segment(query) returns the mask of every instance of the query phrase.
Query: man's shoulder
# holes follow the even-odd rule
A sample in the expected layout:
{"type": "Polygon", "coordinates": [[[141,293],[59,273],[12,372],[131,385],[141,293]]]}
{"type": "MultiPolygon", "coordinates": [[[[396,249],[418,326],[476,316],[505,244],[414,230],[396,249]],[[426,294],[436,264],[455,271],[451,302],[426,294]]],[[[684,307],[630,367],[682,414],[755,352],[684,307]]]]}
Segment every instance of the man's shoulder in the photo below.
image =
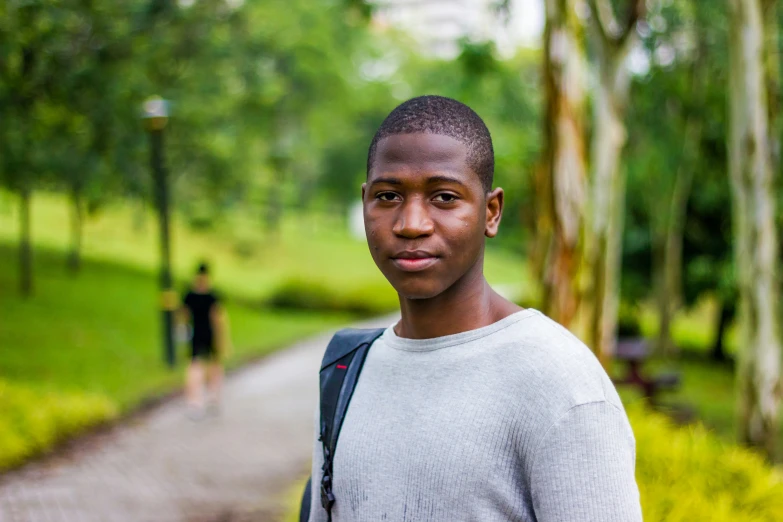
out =
{"type": "Polygon", "coordinates": [[[527,398],[536,398],[533,403],[554,414],[566,411],[572,407],[593,402],[607,401],[616,406],[622,406],[611,381],[595,356],[589,348],[568,330],[541,313],[536,313],[527,320],[515,323],[506,333],[501,349],[493,351],[493,357],[500,358],[503,364],[497,364],[506,375],[505,379],[516,392],[527,398]]]}

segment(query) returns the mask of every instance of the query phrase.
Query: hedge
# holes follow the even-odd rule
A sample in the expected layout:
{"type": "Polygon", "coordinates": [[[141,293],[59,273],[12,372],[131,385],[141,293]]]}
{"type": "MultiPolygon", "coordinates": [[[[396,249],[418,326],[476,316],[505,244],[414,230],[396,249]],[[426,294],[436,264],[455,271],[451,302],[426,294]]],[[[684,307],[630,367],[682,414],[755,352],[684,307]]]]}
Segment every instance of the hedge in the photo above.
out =
{"type": "Polygon", "coordinates": [[[391,286],[386,283],[366,283],[353,286],[339,286],[333,283],[328,285],[324,281],[313,279],[293,278],[285,281],[276,288],[266,302],[269,306],[286,309],[333,311],[344,311],[366,316],[370,316],[388,313],[396,310],[399,304],[397,295],[391,286]]]}
{"type": "Polygon", "coordinates": [[[118,413],[116,405],[110,400],[102,396],[79,393],[66,393],[56,392],[43,388],[0,380],[0,470],[9,468],[22,463],[26,458],[49,449],[58,442],[69,436],[86,428],[116,417],[118,413]]]}
{"type": "Polygon", "coordinates": [[[637,443],[637,481],[639,485],[645,521],[689,522],[694,520],[759,522],[766,521],[783,521],[783,471],[768,465],[760,455],[746,448],[722,442],[700,424],[678,428],[664,415],[648,411],[637,402],[627,408],[637,443]]]}

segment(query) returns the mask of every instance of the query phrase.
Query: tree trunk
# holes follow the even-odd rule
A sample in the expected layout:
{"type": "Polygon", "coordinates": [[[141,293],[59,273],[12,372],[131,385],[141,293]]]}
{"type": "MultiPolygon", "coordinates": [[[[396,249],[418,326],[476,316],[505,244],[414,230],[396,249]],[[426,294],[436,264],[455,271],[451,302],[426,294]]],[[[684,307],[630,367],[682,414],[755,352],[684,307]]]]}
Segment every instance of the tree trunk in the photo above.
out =
{"type": "Polygon", "coordinates": [[[624,108],[630,81],[629,75],[624,66],[627,49],[617,50],[606,49],[599,66],[600,80],[597,85],[594,100],[594,127],[593,131],[588,254],[586,260],[588,267],[589,289],[586,295],[589,321],[587,325],[586,342],[597,354],[602,363],[606,366],[611,359],[617,327],[617,317],[619,305],[619,280],[621,265],[621,246],[625,192],[625,181],[620,171],[620,157],[626,141],[626,132],[623,120],[624,108]]]}
{"type": "Polygon", "coordinates": [[[771,137],[771,161],[773,174],[779,172],[780,162],[780,142],[778,138],[781,134],[781,119],[777,116],[780,111],[781,84],[780,77],[780,62],[778,16],[777,5],[778,0],[761,0],[762,16],[764,23],[764,59],[765,79],[768,99],[767,106],[769,133],[771,137]]]}
{"type": "Polygon", "coordinates": [[[584,279],[585,295],[580,313],[581,319],[586,328],[582,338],[596,353],[605,368],[609,366],[614,348],[618,319],[622,237],[625,193],[625,182],[620,165],[621,154],[626,141],[626,129],[623,121],[630,85],[630,74],[625,65],[626,59],[632,47],[637,22],[644,13],[645,0],[630,0],[624,4],[629,10],[623,26],[614,17],[612,3],[607,0],[588,0],[592,18],[590,26],[597,58],[598,77],[593,100],[593,125],[588,218],[585,227],[585,260],[584,279]]]}
{"type": "Polygon", "coordinates": [[[668,354],[671,343],[671,325],[673,312],[670,302],[669,288],[667,284],[666,257],[666,240],[665,233],[661,233],[660,227],[654,226],[654,216],[651,220],[651,250],[652,272],[652,282],[658,321],[658,331],[655,346],[655,352],[662,355],[668,354]]]}
{"type": "Polygon", "coordinates": [[[738,409],[740,437],[744,443],[762,448],[774,459],[781,394],[780,370],[781,352],[778,309],[780,297],[776,272],[778,248],[774,224],[775,215],[773,153],[777,148],[777,136],[771,134],[767,77],[765,53],[764,20],[762,13],[762,0],[728,0],[730,15],[729,129],[728,148],[735,234],[735,262],[737,273],[741,329],[738,372],[738,409]]]}
{"type": "Polygon", "coordinates": [[[688,200],[690,196],[695,167],[695,161],[701,136],[701,124],[691,120],[686,123],[685,140],[681,164],[676,173],[667,215],[665,237],[663,243],[663,254],[661,258],[659,296],[658,300],[659,316],[658,349],[661,354],[668,357],[677,355],[677,349],[671,336],[671,326],[674,316],[682,304],[682,260],[683,237],[688,200]]]}
{"type": "Polygon", "coordinates": [[[19,257],[20,291],[21,295],[27,297],[31,295],[33,290],[32,267],[31,217],[31,207],[32,191],[26,182],[22,181],[23,185],[20,191],[20,228],[19,257]]]}
{"type": "Polygon", "coordinates": [[[539,191],[540,211],[539,248],[545,248],[547,252],[540,279],[544,282],[544,309],[550,317],[566,327],[570,327],[578,307],[580,293],[577,276],[581,264],[582,246],[580,239],[586,196],[586,174],[584,116],[586,69],[580,24],[572,0],[554,0],[546,2],[544,81],[546,97],[546,112],[544,120],[545,144],[544,168],[540,173],[539,191]]]}
{"type": "Polygon", "coordinates": [[[79,272],[81,265],[81,254],[84,210],[81,192],[78,188],[74,187],[71,196],[71,242],[70,251],[68,257],[68,269],[74,274],[79,272]]]}

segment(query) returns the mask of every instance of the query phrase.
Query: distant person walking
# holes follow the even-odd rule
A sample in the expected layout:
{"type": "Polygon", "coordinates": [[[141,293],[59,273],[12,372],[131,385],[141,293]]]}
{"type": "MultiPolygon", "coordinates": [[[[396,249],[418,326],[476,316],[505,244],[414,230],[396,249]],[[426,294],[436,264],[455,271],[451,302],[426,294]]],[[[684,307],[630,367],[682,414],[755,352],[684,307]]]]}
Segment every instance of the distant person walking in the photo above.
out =
{"type": "Polygon", "coordinates": [[[192,328],[191,346],[192,352],[186,375],[186,398],[189,408],[189,415],[195,419],[199,418],[207,411],[215,414],[219,410],[223,377],[223,367],[222,360],[228,353],[229,341],[227,316],[219,298],[211,287],[208,264],[203,263],[199,265],[191,288],[184,296],[180,316],[183,323],[189,323],[192,328]],[[207,394],[204,393],[205,383],[207,394]]]}

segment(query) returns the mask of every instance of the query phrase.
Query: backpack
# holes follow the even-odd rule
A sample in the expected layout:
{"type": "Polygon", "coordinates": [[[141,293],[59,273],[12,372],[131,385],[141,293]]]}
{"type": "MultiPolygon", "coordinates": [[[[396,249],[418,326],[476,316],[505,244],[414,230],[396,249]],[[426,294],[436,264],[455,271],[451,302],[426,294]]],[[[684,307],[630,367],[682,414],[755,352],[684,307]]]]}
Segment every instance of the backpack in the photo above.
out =
{"type": "MultiPolygon", "coordinates": [[[[327,513],[328,521],[331,522],[331,511],[335,501],[332,491],[333,470],[332,465],[337,442],[344,418],[367,354],[372,343],[384,332],[384,328],[378,329],[343,329],[336,333],[328,344],[321,365],[319,374],[320,386],[320,434],[319,439],[322,443],[324,458],[322,480],[320,486],[321,504],[327,513]]],[[[309,521],[312,490],[312,477],[309,478],[301,502],[299,522],[309,521]]]]}

